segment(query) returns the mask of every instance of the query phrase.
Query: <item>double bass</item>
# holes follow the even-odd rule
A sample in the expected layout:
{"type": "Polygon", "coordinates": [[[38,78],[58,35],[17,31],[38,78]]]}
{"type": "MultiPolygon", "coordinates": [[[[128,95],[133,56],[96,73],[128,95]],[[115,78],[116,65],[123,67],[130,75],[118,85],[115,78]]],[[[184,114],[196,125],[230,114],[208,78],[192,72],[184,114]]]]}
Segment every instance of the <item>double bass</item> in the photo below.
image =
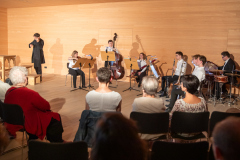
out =
{"type": "MultiPolygon", "coordinates": [[[[115,60],[112,66],[111,65],[112,74],[113,74],[112,78],[118,80],[116,79],[120,79],[124,77],[124,69],[121,65],[121,63],[122,59],[120,54],[116,53],[116,51],[114,51],[115,53],[115,60]]],[[[113,48],[115,48],[115,43],[118,35],[115,33],[114,32],[113,43],[113,48]]]]}

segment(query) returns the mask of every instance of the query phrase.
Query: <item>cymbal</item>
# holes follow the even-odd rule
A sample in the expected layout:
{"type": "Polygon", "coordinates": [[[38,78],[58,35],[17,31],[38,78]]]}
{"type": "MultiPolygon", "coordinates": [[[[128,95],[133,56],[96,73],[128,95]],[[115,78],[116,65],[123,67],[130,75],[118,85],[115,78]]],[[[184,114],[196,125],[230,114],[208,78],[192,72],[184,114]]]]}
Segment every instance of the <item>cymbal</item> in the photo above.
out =
{"type": "Polygon", "coordinates": [[[239,74],[227,73],[225,73],[226,75],[231,76],[240,76],[239,74]]]}
{"type": "Polygon", "coordinates": [[[209,72],[225,72],[225,70],[209,70],[209,72]]]}

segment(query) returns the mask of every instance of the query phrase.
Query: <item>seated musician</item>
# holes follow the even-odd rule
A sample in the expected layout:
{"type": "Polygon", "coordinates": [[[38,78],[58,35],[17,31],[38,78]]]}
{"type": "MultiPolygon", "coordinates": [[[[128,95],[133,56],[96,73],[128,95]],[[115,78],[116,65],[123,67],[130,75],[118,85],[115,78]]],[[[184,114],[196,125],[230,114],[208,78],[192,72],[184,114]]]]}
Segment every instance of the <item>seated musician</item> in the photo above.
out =
{"type": "Polygon", "coordinates": [[[75,68],[71,68],[76,64],[77,60],[81,57],[78,57],[78,51],[74,50],[72,53],[72,56],[68,58],[69,64],[69,75],[70,73],[73,77],[73,84],[74,88],[78,88],[76,86],[77,75],[81,75],[82,79],[82,87],[80,85],[79,88],[85,88],[86,88],[85,83],[85,73],[80,69],[78,68],[80,67],[75,68]]]}
{"type": "MultiPolygon", "coordinates": [[[[220,67],[218,67],[219,70],[223,70],[224,72],[222,73],[231,73],[236,68],[235,65],[234,61],[230,58],[230,55],[228,51],[224,51],[220,54],[222,55],[223,62],[224,60],[224,65],[220,67]]],[[[217,83],[217,85],[216,90],[217,88],[216,95],[217,99],[219,99],[220,95],[220,90],[219,83],[217,83]]],[[[225,85],[227,83],[224,83],[222,87],[222,92],[224,93],[228,93],[225,85]]],[[[228,76],[228,83],[232,82],[231,81],[231,76],[228,76]]],[[[236,77],[234,77],[233,80],[233,84],[237,82],[236,77]]],[[[215,93],[214,91],[213,93],[215,93]]]]}
{"type": "Polygon", "coordinates": [[[90,91],[86,96],[86,110],[90,110],[98,112],[106,112],[121,111],[122,98],[120,94],[117,92],[110,90],[108,86],[112,79],[111,76],[111,72],[108,68],[104,67],[102,67],[97,71],[97,75],[96,79],[99,83],[99,87],[95,90],[90,91]]]}
{"type": "MultiPolygon", "coordinates": [[[[105,51],[108,52],[109,50],[109,52],[113,51],[118,54],[119,54],[118,50],[117,49],[113,47],[113,40],[109,40],[108,43],[108,47],[106,47],[105,51]]],[[[105,61],[105,67],[108,67],[108,65],[111,66],[113,65],[114,61],[105,61]]]]}
{"type": "MultiPolygon", "coordinates": [[[[205,74],[204,65],[206,62],[206,57],[201,55],[201,56],[196,55],[194,56],[193,57],[193,63],[196,65],[192,73],[192,75],[194,75],[198,78],[200,83],[205,79],[205,74]],[[197,59],[195,58],[198,57],[197,59]]],[[[171,90],[171,95],[170,104],[165,106],[169,108],[166,109],[166,112],[170,112],[172,109],[177,99],[178,95],[182,95],[183,96],[185,94],[183,90],[182,92],[182,89],[177,86],[174,85],[173,88],[172,92],[171,90]]],[[[198,91],[200,88],[201,87],[198,87],[198,91]]]]}
{"type": "Polygon", "coordinates": [[[140,87],[142,82],[143,77],[147,76],[146,75],[147,64],[145,59],[145,55],[144,53],[140,53],[139,56],[139,60],[137,60],[137,61],[139,65],[140,70],[138,70],[135,74],[135,76],[137,76],[136,80],[138,84],[138,87],[140,87]]]}
{"type": "Polygon", "coordinates": [[[176,59],[178,60],[177,64],[177,68],[175,65],[172,69],[175,71],[173,78],[172,76],[163,76],[162,78],[162,82],[161,87],[162,85],[162,90],[158,93],[162,94],[159,96],[162,97],[166,96],[166,91],[165,86],[166,88],[167,78],[168,80],[168,84],[173,83],[173,82],[178,80],[180,74],[183,75],[184,75],[186,71],[187,63],[182,59],[183,57],[183,53],[181,51],[177,51],[179,52],[176,52],[176,59]]]}

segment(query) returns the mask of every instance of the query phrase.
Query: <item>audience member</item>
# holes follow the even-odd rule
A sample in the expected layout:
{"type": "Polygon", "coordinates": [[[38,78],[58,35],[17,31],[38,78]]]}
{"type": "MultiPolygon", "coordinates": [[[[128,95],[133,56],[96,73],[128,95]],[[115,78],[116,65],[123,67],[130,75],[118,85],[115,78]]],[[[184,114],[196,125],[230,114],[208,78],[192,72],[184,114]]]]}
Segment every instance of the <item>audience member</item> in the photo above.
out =
{"type": "Polygon", "coordinates": [[[217,124],[214,129],[213,132],[213,144],[212,146],[214,154],[216,160],[239,160],[240,158],[239,145],[240,147],[240,118],[234,117],[229,117],[224,120],[218,123],[217,124]]]}
{"type": "Polygon", "coordinates": [[[116,113],[107,113],[103,115],[103,116],[99,121],[96,128],[96,131],[94,139],[93,147],[91,153],[91,160],[146,160],[147,156],[147,149],[146,145],[139,137],[137,128],[134,122],[124,117],[120,114],[116,113]]]}
{"type": "Polygon", "coordinates": [[[108,68],[104,67],[102,67],[97,71],[97,75],[96,79],[99,83],[99,87],[95,90],[88,92],[88,94],[86,96],[86,110],[90,110],[100,112],[120,111],[121,111],[121,108],[122,98],[120,94],[116,92],[109,89],[109,83],[110,83],[112,79],[111,76],[111,72],[108,68]]]}
{"type": "Polygon", "coordinates": [[[1,124],[0,125],[0,156],[2,154],[9,143],[9,139],[10,141],[8,133],[4,126],[1,124]]]}
{"type": "Polygon", "coordinates": [[[3,103],[4,102],[5,96],[5,95],[7,91],[11,86],[7,83],[5,83],[0,80],[0,99],[3,103]]]}
{"type": "Polygon", "coordinates": [[[163,102],[162,98],[156,98],[157,91],[159,86],[158,80],[154,77],[150,76],[146,76],[145,78],[144,76],[142,83],[142,87],[143,97],[137,98],[136,97],[132,105],[133,109],[133,111],[137,112],[150,113],[155,113],[164,112],[165,110],[164,102],[163,102]]]}
{"type": "Polygon", "coordinates": [[[198,78],[194,75],[186,75],[181,77],[181,88],[184,93],[185,91],[185,98],[183,99],[178,99],[175,103],[173,108],[169,115],[172,115],[174,111],[186,112],[190,112],[194,113],[199,112],[203,112],[208,111],[207,105],[205,100],[201,97],[196,97],[198,96],[194,95],[197,91],[200,83],[198,78]]]}
{"type": "MultiPolygon", "coordinates": [[[[61,118],[59,114],[51,111],[49,103],[36,92],[27,88],[26,86],[28,82],[27,75],[28,73],[26,68],[24,67],[15,66],[10,70],[9,77],[13,84],[13,86],[6,92],[5,103],[10,104],[15,104],[20,105],[24,113],[25,119],[25,128],[29,136],[29,140],[34,139],[42,139],[46,136],[50,142],[63,142],[62,135],[63,129],[61,121],[61,118]]],[[[15,136],[15,132],[19,130],[19,126],[7,124],[7,129],[11,134],[11,135],[15,136]]]]}

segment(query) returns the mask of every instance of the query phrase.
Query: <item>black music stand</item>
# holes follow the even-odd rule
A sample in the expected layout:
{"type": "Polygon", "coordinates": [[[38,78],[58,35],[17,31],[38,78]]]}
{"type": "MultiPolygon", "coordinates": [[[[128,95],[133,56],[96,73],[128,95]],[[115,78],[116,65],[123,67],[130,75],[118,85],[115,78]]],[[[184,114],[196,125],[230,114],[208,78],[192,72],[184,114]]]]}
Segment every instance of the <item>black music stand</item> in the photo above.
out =
{"type": "Polygon", "coordinates": [[[140,91],[131,87],[131,73],[132,69],[137,70],[139,70],[139,67],[137,61],[131,61],[131,57],[130,59],[125,59],[126,68],[129,69],[130,69],[130,77],[129,75],[130,81],[130,87],[122,91],[124,92],[128,90],[131,90],[129,91],[133,90],[140,91]]]}
{"type": "Polygon", "coordinates": [[[96,60],[96,58],[92,58],[94,59],[87,59],[85,62],[85,66],[84,64],[83,68],[89,68],[89,85],[87,86],[90,90],[90,88],[94,89],[94,85],[93,87],[90,83],[90,70],[94,64],[96,60]]]}

